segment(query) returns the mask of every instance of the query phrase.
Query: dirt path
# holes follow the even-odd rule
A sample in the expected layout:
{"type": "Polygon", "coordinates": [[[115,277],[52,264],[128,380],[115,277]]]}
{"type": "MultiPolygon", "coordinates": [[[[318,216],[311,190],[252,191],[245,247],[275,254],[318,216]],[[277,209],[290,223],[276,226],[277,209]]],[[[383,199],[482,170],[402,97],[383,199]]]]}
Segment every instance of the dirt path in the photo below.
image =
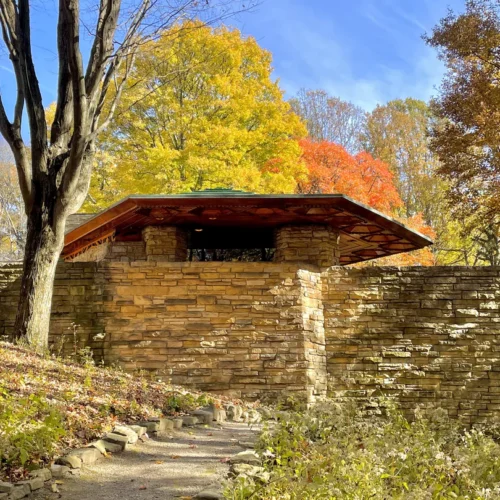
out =
{"type": "Polygon", "coordinates": [[[237,442],[254,441],[258,431],[257,427],[250,428],[247,424],[228,422],[220,426],[184,428],[171,433],[171,437],[158,437],[130,448],[126,451],[85,469],[79,478],[64,479],[58,486],[60,493],[54,494],[46,490],[36,496],[37,499],[90,500],[151,500],[156,499],[167,500],[193,496],[211,484],[223,479],[227,474],[228,466],[224,459],[245,449],[237,442]]]}

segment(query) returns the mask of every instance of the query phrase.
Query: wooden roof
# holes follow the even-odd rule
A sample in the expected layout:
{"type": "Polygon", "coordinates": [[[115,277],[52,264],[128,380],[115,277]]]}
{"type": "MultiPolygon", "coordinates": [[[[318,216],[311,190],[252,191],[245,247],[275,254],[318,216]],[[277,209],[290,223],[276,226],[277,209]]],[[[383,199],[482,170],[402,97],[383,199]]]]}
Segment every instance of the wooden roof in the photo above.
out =
{"type": "Polygon", "coordinates": [[[204,227],[232,227],[271,228],[287,224],[326,224],[340,230],[341,264],[348,264],[422,248],[432,244],[430,239],[377,211],[340,194],[314,195],[263,195],[231,190],[207,190],[187,194],[171,195],[129,196],[102,212],[85,220],[66,234],[63,257],[74,255],[89,246],[112,236],[117,239],[133,240],[138,238],[143,227],[150,225],[177,225],[189,228],[204,227]]]}

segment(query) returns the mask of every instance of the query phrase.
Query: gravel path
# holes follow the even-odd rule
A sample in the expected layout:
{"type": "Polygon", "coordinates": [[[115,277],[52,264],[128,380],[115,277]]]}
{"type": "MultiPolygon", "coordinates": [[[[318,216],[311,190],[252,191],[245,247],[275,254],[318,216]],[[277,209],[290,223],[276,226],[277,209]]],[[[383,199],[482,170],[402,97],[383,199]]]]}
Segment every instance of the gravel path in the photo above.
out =
{"type": "Polygon", "coordinates": [[[237,442],[254,441],[257,435],[258,427],[242,423],[227,422],[220,425],[185,428],[134,446],[130,446],[128,450],[85,469],[79,478],[64,479],[58,486],[60,494],[52,493],[47,489],[37,494],[34,498],[51,500],[59,498],[65,500],[151,500],[155,499],[168,500],[183,497],[189,498],[213,483],[221,480],[227,475],[228,465],[224,459],[245,449],[237,442]]]}

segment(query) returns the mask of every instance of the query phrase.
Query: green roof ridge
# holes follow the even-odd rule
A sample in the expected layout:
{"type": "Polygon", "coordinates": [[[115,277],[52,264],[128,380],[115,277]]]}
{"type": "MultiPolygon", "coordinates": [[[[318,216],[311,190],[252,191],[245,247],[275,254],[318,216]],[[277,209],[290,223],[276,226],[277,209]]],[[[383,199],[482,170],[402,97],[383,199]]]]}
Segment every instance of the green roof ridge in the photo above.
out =
{"type": "Polygon", "coordinates": [[[209,188],[201,190],[197,190],[181,194],[185,195],[203,196],[222,195],[251,195],[255,195],[255,193],[231,188],[216,187],[218,188],[209,188]]]}

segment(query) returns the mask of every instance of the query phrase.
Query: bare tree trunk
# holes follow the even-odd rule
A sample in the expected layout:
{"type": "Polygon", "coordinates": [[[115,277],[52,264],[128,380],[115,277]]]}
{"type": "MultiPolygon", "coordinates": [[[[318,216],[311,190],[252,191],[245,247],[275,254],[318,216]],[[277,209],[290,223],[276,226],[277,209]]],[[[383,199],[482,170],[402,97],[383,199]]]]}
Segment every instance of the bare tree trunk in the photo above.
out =
{"type": "MultiPolygon", "coordinates": [[[[122,9],[122,0],[99,0],[93,41],[86,67],[80,48],[80,0],[59,0],[57,34],[59,73],[56,110],[52,125],[48,127],[31,48],[30,0],[0,0],[0,37],[10,57],[16,82],[17,90],[12,122],[7,113],[0,93],[0,133],[9,145],[15,160],[28,223],[21,293],[13,336],[24,339],[35,348],[45,348],[48,344],[48,334],[54,277],[58,259],[64,244],[64,229],[67,216],[79,209],[88,193],[92,166],[92,155],[97,137],[110,123],[134,63],[136,53],[144,43],[189,14],[193,18],[197,18],[208,9],[204,3],[197,0],[180,0],[161,2],[157,0],[139,0],[134,7],[122,9]],[[31,151],[29,155],[22,137],[22,123],[25,110],[29,121],[31,151]],[[117,27],[123,28],[117,35],[117,27]]],[[[228,15],[228,11],[223,11],[218,20],[228,15]]],[[[230,2],[223,0],[221,7],[230,2]]]]}
{"type": "Polygon", "coordinates": [[[44,349],[48,347],[48,337],[54,277],[58,260],[64,244],[64,236],[61,221],[55,225],[54,221],[55,197],[45,195],[43,199],[33,204],[32,210],[28,217],[28,225],[20,297],[14,330],[15,338],[24,338],[33,347],[37,349],[44,349]]]}

